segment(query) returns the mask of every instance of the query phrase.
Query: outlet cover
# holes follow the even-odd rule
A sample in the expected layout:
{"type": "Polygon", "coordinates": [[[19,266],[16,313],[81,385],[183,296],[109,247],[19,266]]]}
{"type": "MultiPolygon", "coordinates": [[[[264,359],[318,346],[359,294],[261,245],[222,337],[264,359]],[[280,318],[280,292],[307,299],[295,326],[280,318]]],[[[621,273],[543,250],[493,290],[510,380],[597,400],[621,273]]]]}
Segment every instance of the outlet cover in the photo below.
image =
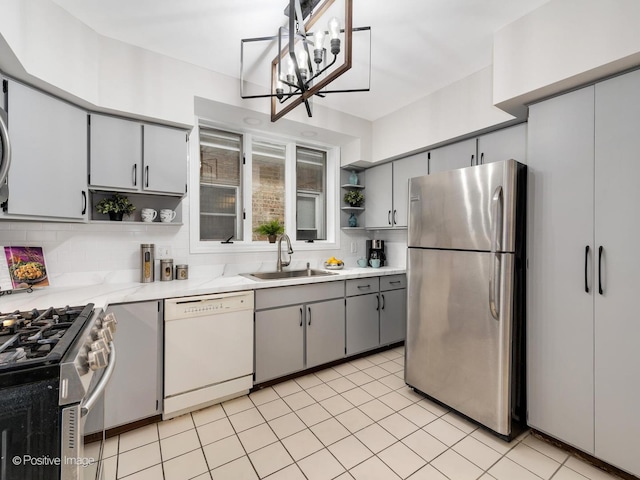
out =
{"type": "Polygon", "coordinates": [[[157,245],[156,248],[156,258],[160,260],[162,259],[166,259],[171,258],[171,248],[170,246],[162,245],[157,245]]]}

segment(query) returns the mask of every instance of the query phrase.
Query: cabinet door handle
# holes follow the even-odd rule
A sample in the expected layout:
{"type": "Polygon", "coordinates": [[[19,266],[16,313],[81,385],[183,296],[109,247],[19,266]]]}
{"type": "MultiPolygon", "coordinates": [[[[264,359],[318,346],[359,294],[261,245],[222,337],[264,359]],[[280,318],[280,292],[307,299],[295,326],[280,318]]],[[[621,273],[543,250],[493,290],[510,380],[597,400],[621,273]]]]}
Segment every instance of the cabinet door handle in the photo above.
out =
{"type": "Polygon", "coordinates": [[[308,307],[308,324],[310,327],[311,323],[311,309],[312,308],[308,307]]]}
{"type": "Polygon", "coordinates": [[[82,215],[86,214],[87,208],[87,196],[85,191],[83,189],[82,194],[83,202],[82,215]]]}
{"type": "Polygon", "coordinates": [[[589,293],[588,278],[588,260],[590,248],[588,245],[585,248],[585,266],[584,271],[585,291],[587,293],[589,293]]]}
{"type": "Polygon", "coordinates": [[[377,305],[376,311],[379,311],[380,309],[380,296],[378,295],[376,295],[377,305]]]}
{"type": "Polygon", "coordinates": [[[599,255],[598,274],[599,294],[603,296],[602,279],[602,262],[603,250],[603,246],[599,246],[599,255]]]}
{"type": "Polygon", "coordinates": [[[145,169],[145,187],[149,188],[149,166],[146,166],[145,169]]]}
{"type": "Polygon", "coordinates": [[[401,284],[401,281],[397,280],[398,281],[390,281],[389,283],[393,285],[401,284]]]}
{"type": "Polygon", "coordinates": [[[481,165],[484,164],[484,154],[482,151],[480,158],[480,163],[481,165]]]}
{"type": "Polygon", "coordinates": [[[474,163],[475,155],[472,154],[471,157],[470,166],[474,166],[474,163]]]}
{"type": "Polygon", "coordinates": [[[133,169],[133,174],[132,172],[133,180],[133,186],[137,186],[137,164],[134,164],[133,169]]]}
{"type": "Polygon", "coordinates": [[[397,223],[397,210],[394,209],[393,212],[393,224],[396,225],[397,223]]]}
{"type": "Polygon", "coordinates": [[[300,307],[300,322],[299,326],[301,327],[303,324],[303,309],[304,308],[300,307]]]}
{"type": "Polygon", "coordinates": [[[357,288],[360,289],[366,289],[364,288],[369,289],[370,287],[370,285],[368,284],[366,285],[358,285],[357,288]]]}
{"type": "Polygon", "coordinates": [[[389,210],[388,213],[388,224],[391,225],[391,210],[389,210]]]}
{"type": "Polygon", "coordinates": [[[382,299],[382,303],[381,310],[384,310],[385,308],[385,299],[384,294],[381,294],[382,299]]]}

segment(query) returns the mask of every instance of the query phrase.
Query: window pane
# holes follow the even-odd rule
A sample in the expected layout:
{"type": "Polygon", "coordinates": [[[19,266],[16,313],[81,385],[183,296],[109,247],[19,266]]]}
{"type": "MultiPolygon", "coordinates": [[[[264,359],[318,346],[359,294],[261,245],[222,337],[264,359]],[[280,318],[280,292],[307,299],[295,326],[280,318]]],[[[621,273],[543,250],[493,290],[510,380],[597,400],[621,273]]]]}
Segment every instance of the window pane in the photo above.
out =
{"type": "Polygon", "coordinates": [[[297,240],[322,240],[326,239],[326,153],[302,147],[297,147],[296,176],[297,203],[296,220],[297,240]]]}
{"type": "MultiPolygon", "coordinates": [[[[252,153],[252,231],[261,224],[274,220],[284,223],[285,219],[285,147],[281,145],[277,145],[259,142],[253,142],[252,153]]],[[[267,237],[253,232],[253,240],[267,240],[267,237]]]]}
{"type": "Polygon", "coordinates": [[[241,206],[240,202],[241,196],[242,137],[236,134],[223,132],[200,126],[200,232],[200,240],[218,240],[227,239],[232,235],[237,239],[241,239],[240,218],[241,206]]]}

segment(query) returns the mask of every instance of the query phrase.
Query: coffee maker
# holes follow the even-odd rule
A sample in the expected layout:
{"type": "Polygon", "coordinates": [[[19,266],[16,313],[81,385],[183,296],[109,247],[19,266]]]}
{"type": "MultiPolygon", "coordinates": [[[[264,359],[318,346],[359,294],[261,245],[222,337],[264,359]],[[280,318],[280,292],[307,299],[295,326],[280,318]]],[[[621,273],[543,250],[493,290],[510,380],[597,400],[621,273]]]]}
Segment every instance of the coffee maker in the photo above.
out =
{"type": "Polygon", "coordinates": [[[374,239],[372,240],[366,240],[367,259],[380,259],[381,266],[384,266],[386,263],[386,256],[384,248],[384,240],[379,240],[374,239]]]}

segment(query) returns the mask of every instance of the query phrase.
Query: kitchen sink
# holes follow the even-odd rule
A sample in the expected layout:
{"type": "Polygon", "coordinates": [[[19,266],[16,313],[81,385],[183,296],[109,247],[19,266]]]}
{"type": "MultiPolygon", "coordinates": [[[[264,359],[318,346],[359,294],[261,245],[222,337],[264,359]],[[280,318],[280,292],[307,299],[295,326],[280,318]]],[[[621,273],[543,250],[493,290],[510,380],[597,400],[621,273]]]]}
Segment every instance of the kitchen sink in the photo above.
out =
{"type": "Polygon", "coordinates": [[[251,279],[264,280],[274,280],[294,278],[315,277],[336,275],[336,273],[312,269],[305,269],[301,270],[293,270],[277,272],[256,272],[241,275],[251,279]]]}

